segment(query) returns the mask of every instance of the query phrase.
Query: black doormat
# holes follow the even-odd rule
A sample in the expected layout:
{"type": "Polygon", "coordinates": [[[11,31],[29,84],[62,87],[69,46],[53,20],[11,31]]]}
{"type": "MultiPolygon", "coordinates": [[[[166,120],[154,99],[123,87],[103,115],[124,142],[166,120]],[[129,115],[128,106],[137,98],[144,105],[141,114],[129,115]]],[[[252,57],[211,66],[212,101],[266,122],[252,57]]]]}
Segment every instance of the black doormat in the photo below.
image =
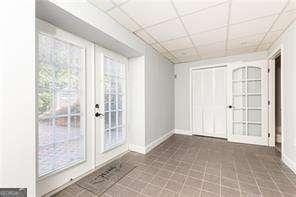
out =
{"type": "Polygon", "coordinates": [[[76,182],[79,186],[95,194],[96,195],[100,195],[104,193],[105,191],[116,183],[137,166],[134,165],[129,163],[123,162],[121,162],[116,160],[99,169],[76,182]]]}

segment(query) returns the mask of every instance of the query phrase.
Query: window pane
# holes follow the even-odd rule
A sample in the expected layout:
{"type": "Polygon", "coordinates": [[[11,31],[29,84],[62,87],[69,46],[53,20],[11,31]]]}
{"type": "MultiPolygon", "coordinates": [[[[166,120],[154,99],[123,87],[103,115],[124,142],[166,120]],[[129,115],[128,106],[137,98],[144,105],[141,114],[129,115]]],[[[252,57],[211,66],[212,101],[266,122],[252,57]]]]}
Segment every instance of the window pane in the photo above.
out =
{"type": "Polygon", "coordinates": [[[83,50],[79,47],[39,33],[38,52],[39,56],[38,60],[38,88],[37,92],[38,112],[38,175],[41,176],[60,169],[65,168],[74,163],[84,160],[84,130],[81,126],[81,107],[80,109],[81,75],[83,50]]]}
{"type": "Polygon", "coordinates": [[[260,79],[261,77],[261,70],[260,68],[252,67],[248,67],[247,71],[248,79],[260,79]]]}
{"type": "Polygon", "coordinates": [[[105,81],[104,85],[105,95],[105,134],[104,133],[105,138],[104,142],[105,142],[104,146],[105,150],[107,150],[121,144],[125,139],[124,129],[122,129],[123,120],[125,115],[125,111],[121,111],[125,108],[123,100],[124,100],[125,86],[124,88],[125,81],[124,66],[123,64],[112,59],[108,57],[104,57],[104,75],[105,81]],[[109,111],[109,113],[106,112],[109,111]]]}

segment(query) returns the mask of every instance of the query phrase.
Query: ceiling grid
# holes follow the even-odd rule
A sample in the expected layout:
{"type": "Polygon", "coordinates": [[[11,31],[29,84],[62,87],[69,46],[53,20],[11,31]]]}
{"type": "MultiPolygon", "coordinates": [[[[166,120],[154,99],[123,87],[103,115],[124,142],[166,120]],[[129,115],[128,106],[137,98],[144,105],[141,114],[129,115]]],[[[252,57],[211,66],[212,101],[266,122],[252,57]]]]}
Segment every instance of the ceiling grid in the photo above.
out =
{"type": "Polygon", "coordinates": [[[87,0],[92,4],[109,15],[125,28],[132,32],[153,48],[174,63],[188,62],[196,60],[220,57],[228,55],[234,55],[266,50],[272,45],[296,18],[296,0],[157,0],[87,0]]]}

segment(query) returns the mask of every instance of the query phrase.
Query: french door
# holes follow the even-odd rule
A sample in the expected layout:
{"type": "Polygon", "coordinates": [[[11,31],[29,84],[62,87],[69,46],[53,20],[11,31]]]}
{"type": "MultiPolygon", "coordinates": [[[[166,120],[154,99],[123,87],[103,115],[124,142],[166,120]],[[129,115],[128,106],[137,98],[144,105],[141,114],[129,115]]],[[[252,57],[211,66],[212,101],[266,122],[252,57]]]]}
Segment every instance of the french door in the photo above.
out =
{"type": "Polygon", "coordinates": [[[228,113],[229,126],[228,131],[228,141],[264,145],[268,145],[267,116],[268,103],[267,80],[267,61],[257,61],[255,62],[240,62],[228,66],[228,87],[229,91],[228,98],[230,102],[228,108],[229,108],[228,113]]]}
{"type": "Polygon", "coordinates": [[[126,58],[115,53],[97,46],[96,45],[95,52],[95,65],[96,69],[95,78],[95,91],[96,99],[95,97],[96,105],[95,103],[96,131],[96,153],[99,154],[108,151],[125,143],[126,137],[126,72],[127,60],[126,58]]]}

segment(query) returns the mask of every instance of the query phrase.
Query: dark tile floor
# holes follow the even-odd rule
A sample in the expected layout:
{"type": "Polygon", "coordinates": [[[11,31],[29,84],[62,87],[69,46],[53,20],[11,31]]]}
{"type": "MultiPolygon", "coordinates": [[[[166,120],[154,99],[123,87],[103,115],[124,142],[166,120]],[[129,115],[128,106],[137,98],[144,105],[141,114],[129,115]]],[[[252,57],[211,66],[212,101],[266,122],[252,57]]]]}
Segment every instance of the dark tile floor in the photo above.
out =
{"type": "MultiPolygon", "coordinates": [[[[296,197],[296,175],[287,167],[281,162],[279,153],[273,148],[251,145],[232,143],[219,139],[193,136],[174,135],[147,154],[143,155],[132,152],[128,153],[121,158],[121,162],[128,162],[138,166],[111,187],[101,196],[106,197],[132,197],[136,196],[147,197],[172,197],[176,196],[183,197],[254,197],[260,196],[269,197],[296,197]]],[[[94,197],[94,194],[84,189],[80,188],[77,184],[73,184],[55,196],[61,197],[64,196],[94,197]]]]}

